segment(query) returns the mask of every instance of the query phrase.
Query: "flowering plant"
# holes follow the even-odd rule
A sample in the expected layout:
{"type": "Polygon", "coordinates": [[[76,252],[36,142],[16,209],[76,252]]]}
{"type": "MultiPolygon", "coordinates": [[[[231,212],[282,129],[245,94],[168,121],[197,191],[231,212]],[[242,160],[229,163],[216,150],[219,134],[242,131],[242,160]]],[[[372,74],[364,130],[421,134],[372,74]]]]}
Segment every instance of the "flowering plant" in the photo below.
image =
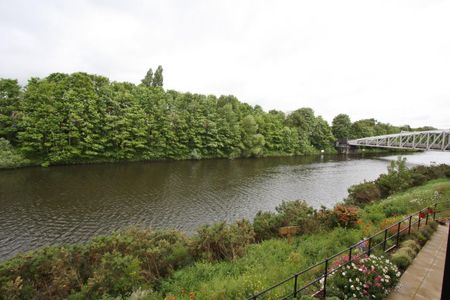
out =
{"type": "Polygon", "coordinates": [[[390,290],[397,284],[401,274],[395,265],[389,260],[382,256],[378,257],[371,254],[370,258],[366,256],[352,261],[335,271],[329,278],[327,292],[331,296],[336,296],[341,299],[383,299],[388,295],[390,290]]]}

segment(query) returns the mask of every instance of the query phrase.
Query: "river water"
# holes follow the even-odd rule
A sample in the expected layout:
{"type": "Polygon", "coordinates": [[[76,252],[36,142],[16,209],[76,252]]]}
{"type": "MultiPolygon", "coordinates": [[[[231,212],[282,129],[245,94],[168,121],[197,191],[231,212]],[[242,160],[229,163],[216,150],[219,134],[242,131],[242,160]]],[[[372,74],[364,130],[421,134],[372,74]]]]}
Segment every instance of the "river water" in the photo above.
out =
{"type": "MultiPolygon", "coordinates": [[[[223,160],[144,162],[28,168],[0,171],[0,261],[11,257],[18,253],[47,245],[64,243],[83,242],[94,236],[135,225],[156,228],[176,228],[191,234],[199,225],[223,220],[232,221],[242,218],[252,219],[259,210],[272,210],[283,201],[303,199],[316,207],[324,205],[329,207],[346,196],[348,187],[364,180],[372,180],[385,171],[388,163],[397,156],[366,155],[362,156],[324,156],[223,160]]],[[[433,162],[450,164],[450,153],[431,152],[407,155],[409,162],[424,164],[433,162]]]]}

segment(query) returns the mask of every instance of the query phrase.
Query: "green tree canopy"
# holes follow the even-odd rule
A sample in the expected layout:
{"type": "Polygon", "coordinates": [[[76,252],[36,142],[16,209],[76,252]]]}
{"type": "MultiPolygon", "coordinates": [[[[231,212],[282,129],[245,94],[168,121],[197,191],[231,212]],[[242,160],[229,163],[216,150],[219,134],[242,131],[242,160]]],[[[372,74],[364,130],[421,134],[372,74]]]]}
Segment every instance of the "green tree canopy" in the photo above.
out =
{"type": "Polygon", "coordinates": [[[152,85],[154,87],[163,87],[163,69],[161,65],[159,65],[154,74],[152,85]]]}
{"type": "Polygon", "coordinates": [[[15,145],[16,141],[16,134],[18,129],[17,124],[18,119],[19,115],[19,105],[21,93],[21,89],[19,85],[17,80],[11,79],[0,79],[0,138],[4,138],[8,140],[15,145]]]}
{"type": "Polygon", "coordinates": [[[351,136],[351,129],[352,123],[349,116],[345,114],[339,114],[333,119],[332,124],[332,132],[335,138],[339,139],[343,139],[350,138],[351,136]]]}
{"type": "Polygon", "coordinates": [[[149,87],[152,86],[153,82],[153,71],[151,67],[147,72],[145,77],[141,81],[141,83],[145,86],[149,87]]]}

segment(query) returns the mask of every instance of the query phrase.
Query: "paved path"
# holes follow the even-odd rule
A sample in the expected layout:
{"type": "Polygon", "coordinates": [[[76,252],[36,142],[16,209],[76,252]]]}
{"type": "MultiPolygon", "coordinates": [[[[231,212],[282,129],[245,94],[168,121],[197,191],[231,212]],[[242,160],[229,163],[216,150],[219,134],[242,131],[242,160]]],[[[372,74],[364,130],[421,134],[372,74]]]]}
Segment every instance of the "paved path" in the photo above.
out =
{"type": "Polygon", "coordinates": [[[387,300],[404,300],[408,299],[423,300],[427,300],[440,299],[443,277],[449,226],[440,225],[431,238],[421,250],[413,262],[402,276],[396,290],[388,296],[387,300]]]}

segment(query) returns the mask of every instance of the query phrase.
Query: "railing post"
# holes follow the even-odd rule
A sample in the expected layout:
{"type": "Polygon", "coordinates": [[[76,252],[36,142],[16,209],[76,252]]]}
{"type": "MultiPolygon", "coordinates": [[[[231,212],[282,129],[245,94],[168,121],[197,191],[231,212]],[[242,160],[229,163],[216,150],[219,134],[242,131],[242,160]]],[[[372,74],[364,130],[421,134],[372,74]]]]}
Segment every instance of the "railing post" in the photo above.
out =
{"type": "Polygon", "coordinates": [[[434,204],[433,215],[433,221],[437,220],[436,219],[436,215],[437,203],[434,204]]]}
{"type": "Polygon", "coordinates": [[[429,207],[427,208],[426,217],[425,223],[427,226],[429,217],[429,212],[430,208],[429,207]]]}
{"type": "Polygon", "coordinates": [[[410,215],[409,217],[408,232],[408,236],[410,234],[411,230],[412,219],[412,215],[410,215]]]}
{"type": "Polygon", "coordinates": [[[294,281],[294,294],[293,294],[295,298],[297,296],[297,292],[298,278],[298,274],[295,274],[294,281]]]}
{"type": "Polygon", "coordinates": [[[349,250],[349,262],[353,261],[352,260],[352,247],[350,247],[349,250]]]}
{"type": "Polygon", "coordinates": [[[400,246],[399,245],[400,232],[401,222],[399,222],[397,228],[397,232],[396,243],[396,247],[400,246]]]}
{"type": "Polygon", "coordinates": [[[325,263],[324,276],[324,283],[323,294],[323,298],[326,299],[326,287],[327,283],[328,269],[328,260],[330,259],[325,259],[325,263]]]}
{"type": "Polygon", "coordinates": [[[371,236],[368,240],[368,251],[367,255],[370,256],[371,252],[371,244],[372,238],[371,236]]]}
{"type": "Polygon", "coordinates": [[[384,231],[383,249],[384,253],[386,251],[387,239],[388,230],[386,228],[384,231]]]}
{"type": "Polygon", "coordinates": [[[419,211],[419,215],[418,218],[419,216],[418,225],[418,230],[420,228],[421,220],[421,215],[422,211],[419,211]]]}

